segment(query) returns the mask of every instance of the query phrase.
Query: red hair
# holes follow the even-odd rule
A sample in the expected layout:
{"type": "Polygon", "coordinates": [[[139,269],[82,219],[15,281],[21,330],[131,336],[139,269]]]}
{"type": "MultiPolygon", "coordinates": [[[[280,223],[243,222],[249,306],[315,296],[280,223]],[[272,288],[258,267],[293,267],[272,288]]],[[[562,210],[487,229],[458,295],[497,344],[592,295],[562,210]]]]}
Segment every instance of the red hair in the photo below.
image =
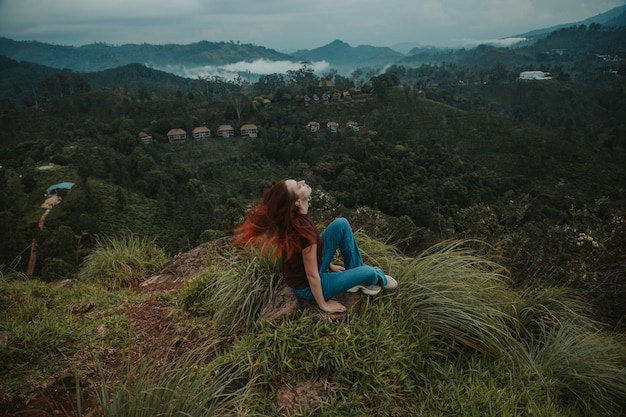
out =
{"type": "Polygon", "coordinates": [[[282,253],[288,260],[295,254],[302,251],[303,245],[303,239],[311,244],[317,243],[317,236],[301,217],[298,206],[296,206],[297,196],[288,190],[284,180],[278,182],[264,191],[262,201],[248,213],[245,222],[235,229],[234,245],[244,244],[248,247],[257,245],[263,253],[271,252],[273,259],[282,253]]]}

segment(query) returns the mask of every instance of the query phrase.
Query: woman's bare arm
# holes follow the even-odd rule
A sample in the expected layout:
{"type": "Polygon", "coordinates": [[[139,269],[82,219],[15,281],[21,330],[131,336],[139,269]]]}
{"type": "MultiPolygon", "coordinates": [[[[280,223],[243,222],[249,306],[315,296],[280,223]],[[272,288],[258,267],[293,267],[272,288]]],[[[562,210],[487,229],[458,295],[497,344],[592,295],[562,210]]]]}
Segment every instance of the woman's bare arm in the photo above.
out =
{"type": "Polygon", "coordinates": [[[302,253],[305,270],[310,287],[316,302],[321,309],[328,312],[343,312],[347,309],[344,305],[334,300],[330,300],[326,301],[323,294],[319,272],[317,258],[317,244],[313,244],[304,249],[302,253]]]}

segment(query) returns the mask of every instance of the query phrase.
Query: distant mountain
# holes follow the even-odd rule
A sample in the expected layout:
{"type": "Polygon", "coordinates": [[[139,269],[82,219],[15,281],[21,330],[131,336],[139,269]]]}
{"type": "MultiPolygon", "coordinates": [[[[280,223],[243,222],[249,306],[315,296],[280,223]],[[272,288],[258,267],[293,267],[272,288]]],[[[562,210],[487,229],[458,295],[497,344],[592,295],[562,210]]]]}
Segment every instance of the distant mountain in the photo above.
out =
{"type": "Polygon", "coordinates": [[[573,25],[556,30],[541,38],[529,43],[512,47],[499,47],[491,45],[482,45],[469,49],[416,48],[408,55],[396,64],[406,67],[419,67],[425,64],[430,65],[443,63],[470,68],[492,68],[499,64],[511,70],[553,65],[574,67],[576,62],[598,53],[615,54],[626,47],[626,27],[607,30],[594,30],[587,27],[573,25]]]}
{"type": "Polygon", "coordinates": [[[300,50],[295,52],[291,56],[298,60],[311,62],[320,61],[328,61],[331,67],[337,69],[339,72],[346,73],[358,68],[382,68],[401,59],[405,55],[388,47],[377,47],[366,45],[361,45],[353,47],[346,43],[339,40],[335,40],[329,44],[312,50],[300,50]]]}
{"type": "Polygon", "coordinates": [[[626,26],[626,5],[620,6],[603,13],[594,16],[582,21],[563,24],[558,25],[547,28],[539,29],[517,35],[509,36],[512,37],[516,37],[525,38],[531,41],[535,41],[547,36],[552,32],[564,28],[583,25],[588,26],[594,23],[609,27],[621,27],[626,26]]]}
{"type": "Polygon", "coordinates": [[[429,47],[416,42],[401,42],[403,43],[398,43],[390,46],[391,49],[395,51],[399,52],[403,54],[408,54],[411,50],[429,47]]]}
{"type": "Polygon", "coordinates": [[[138,90],[166,92],[172,93],[178,90],[182,91],[186,91],[190,88],[193,81],[191,79],[178,76],[162,71],[150,68],[140,64],[128,64],[123,66],[98,72],[88,73],[87,76],[91,85],[98,88],[105,87],[118,86],[122,85],[126,87],[138,90]]]}
{"type": "Polygon", "coordinates": [[[27,62],[19,62],[0,55],[0,114],[13,109],[10,103],[21,101],[28,102],[30,101],[34,102],[34,93],[37,87],[39,80],[60,71],[60,70],[44,66],[27,62]]]}
{"type": "MultiPolygon", "coordinates": [[[[87,73],[76,73],[84,75],[93,89],[97,90],[115,87],[122,87],[126,90],[134,91],[149,97],[154,93],[164,96],[172,96],[177,93],[190,91],[194,81],[189,78],[182,77],[166,72],[154,69],[141,64],[129,64],[115,68],[87,73]]],[[[27,62],[19,62],[0,55],[0,115],[13,111],[25,105],[28,106],[35,105],[41,86],[40,82],[67,71],[60,69],[27,62]]]]}
{"type": "MultiPolygon", "coordinates": [[[[610,45],[615,49],[624,48],[624,32],[622,28],[626,27],[626,6],[622,6],[579,22],[559,25],[522,34],[509,36],[509,38],[526,38],[526,41],[520,42],[508,47],[499,47],[492,45],[480,45],[471,49],[461,48],[444,48],[419,46],[409,51],[404,58],[398,61],[397,65],[414,66],[444,62],[473,67],[489,67],[501,62],[510,68],[536,64],[536,60],[539,55],[555,49],[569,50],[571,54],[592,52],[606,49],[606,45],[610,45]],[[596,33],[584,33],[566,30],[575,27],[584,26],[588,27],[593,24],[599,24],[606,28],[611,28],[616,30],[596,33]]],[[[544,65],[550,61],[542,61],[544,65]]]]}
{"type": "Polygon", "coordinates": [[[45,66],[28,62],[19,62],[4,56],[0,56],[0,81],[11,83],[16,79],[23,78],[25,74],[34,79],[35,79],[52,74],[59,70],[45,66]]]}
{"type": "Polygon", "coordinates": [[[390,46],[391,49],[400,53],[405,54],[409,53],[411,50],[417,48],[422,47],[422,45],[416,42],[404,42],[400,43],[397,43],[390,46]]]}
{"type": "Polygon", "coordinates": [[[622,11],[621,13],[616,16],[611,18],[601,25],[605,26],[618,28],[626,26],[626,6],[623,6],[622,11]]]}
{"type": "Polygon", "coordinates": [[[216,66],[245,61],[251,62],[257,59],[264,59],[274,61],[289,60],[290,56],[265,47],[248,44],[240,44],[221,42],[216,43],[205,41],[184,45],[169,44],[165,45],[139,44],[129,44],[117,46],[101,43],[90,44],[79,47],[54,45],[33,41],[17,41],[0,37],[0,54],[17,61],[26,61],[57,68],[67,68],[81,72],[91,72],[100,71],[133,63],[138,63],[159,68],[164,68],[170,66],[216,66]]]}
{"type": "MultiPolygon", "coordinates": [[[[188,74],[186,70],[209,66],[216,67],[239,62],[252,62],[256,60],[277,61],[329,62],[330,67],[345,75],[356,69],[377,72],[393,64],[410,65],[443,62],[461,62],[467,58],[467,53],[455,54],[461,49],[420,46],[414,43],[395,44],[394,48],[363,45],[353,47],[338,39],[324,46],[310,50],[299,50],[288,54],[261,46],[228,42],[213,42],[203,41],[186,45],[169,44],[165,45],[139,44],[113,45],[98,43],[77,47],[53,45],[35,41],[17,41],[0,37],[0,55],[21,62],[28,62],[58,69],[67,68],[77,72],[92,73],[136,63],[149,67],[183,75],[188,74]]],[[[526,42],[514,45],[515,48],[528,47],[559,29],[596,23],[606,27],[624,27],[626,23],[626,4],[580,22],[565,24],[512,36],[527,38],[526,42]]],[[[484,48],[470,54],[473,61],[482,54],[484,48]]],[[[518,56],[516,61],[509,64],[523,64],[524,56],[518,56]]],[[[488,62],[498,59],[495,53],[489,51],[493,57],[488,62]]]]}

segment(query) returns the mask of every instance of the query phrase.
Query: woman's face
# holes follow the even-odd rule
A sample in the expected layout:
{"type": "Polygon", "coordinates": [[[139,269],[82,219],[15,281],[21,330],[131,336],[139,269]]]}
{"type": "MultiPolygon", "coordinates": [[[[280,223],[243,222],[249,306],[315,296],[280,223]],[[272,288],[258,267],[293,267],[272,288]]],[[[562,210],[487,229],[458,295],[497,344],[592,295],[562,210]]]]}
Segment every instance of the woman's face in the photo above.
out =
{"type": "Polygon", "coordinates": [[[311,188],[304,180],[298,181],[291,179],[285,181],[285,184],[288,190],[296,196],[299,200],[303,201],[307,201],[311,194],[312,190],[311,188]]]}

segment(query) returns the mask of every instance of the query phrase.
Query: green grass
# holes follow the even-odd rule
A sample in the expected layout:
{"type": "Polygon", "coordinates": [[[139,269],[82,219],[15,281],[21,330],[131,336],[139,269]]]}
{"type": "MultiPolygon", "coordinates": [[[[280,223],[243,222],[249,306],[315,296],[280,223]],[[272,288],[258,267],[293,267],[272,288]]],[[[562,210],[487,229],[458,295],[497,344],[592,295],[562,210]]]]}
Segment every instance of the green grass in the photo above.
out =
{"type": "Polygon", "coordinates": [[[227,266],[211,266],[207,268],[178,295],[179,304],[183,310],[195,314],[201,314],[210,316],[218,329],[229,334],[251,329],[257,320],[263,306],[270,300],[280,281],[278,265],[269,258],[254,251],[242,252],[233,252],[233,259],[222,258],[222,262],[227,262],[227,266]]]}
{"type": "Polygon", "coordinates": [[[316,312],[306,311],[281,323],[257,322],[216,360],[228,362],[247,357],[249,377],[255,384],[242,400],[250,414],[280,415],[273,400],[280,385],[292,387],[303,381],[320,381],[328,387],[329,397],[316,410],[304,410],[302,415],[332,416],[336,415],[501,416],[547,416],[620,415],[626,392],[624,368],[626,352],[623,342],[604,332],[586,316],[585,306],[565,291],[549,290],[519,294],[510,289],[506,272],[501,266],[482,257],[473,248],[475,241],[445,241],[411,260],[395,256],[392,248],[359,235],[359,242],[364,249],[364,255],[397,276],[400,284],[398,291],[366,299],[360,311],[339,321],[327,319],[316,312]]]}
{"type": "Polygon", "coordinates": [[[0,399],[11,399],[21,394],[42,386],[54,375],[61,374],[75,365],[70,358],[83,351],[96,352],[103,348],[121,349],[128,344],[128,319],[119,309],[123,303],[138,297],[127,291],[109,292],[98,286],[84,284],[66,288],[34,279],[26,280],[12,280],[0,276],[0,331],[7,332],[9,336],[7,343],[0,346],[0,399]],[[108,311],[107,315],[99,315],[100,311],[108,311]]]}
{"type": "Polygon", "coordinates": [[[469,242],[443,242],[422,253],[409,264],[404,275],[399,278],[403,288],[401,299],[403,312],[417,320],[430,324],[437,335],[469,348],[496,356],[510,356],[517,343],[511,331],[513,324],[511,305],[516,299],[516,295],[505,286],[507,280],[504,269],[497,264],[479,256],[471,250],[469,242]]]}
{"type": "Polygon", "coordinates": [[[541,378],[528,372],[518,372],[507,363],[476,353],[462,353],[448,345],[440,343],[429,326],[423,325],[407,329],[393,307],[393,297],[387,297],[379,303],[373,302],[348,321],[334,322],[307,314],[279,325],[266,323],[237,342],[225,355],[229,358],[248,357],[256,390],[266,399],[260,402],[257,397],[247,405],[253,414],[268,415],[280,415],[271,403],[278,386],[292,386],[303,380],[323,380],[331,392],[329,401],[307,415],[333,416],[388,415],[416,415],[431,416],[464,415],[483,416],[487,415],[510,416],[538,415],[542,416],[577,415],[549,398],[541,378]]]}
{"type": "Polygon", "coordinates": [[[362,231],[356,231],[355,236],[358,243],[364,263],[370,265],[379,267],[387,274],[393,276],[405,267],[407,260],[395,247],[376,239],[371,238],[362,231]]]}
{"type": "Polygon", "coordinates": [[[153,240],[142,239],[130,234],[119,237],[106,237],[101,239],[95,249],[87,256],[79,274],[80,279],[103,282],[108,288],[115,289],[133,286],[145,279],[149,273],[157,271],[164,266],[167,260],[164,250],[156,246],[153,240]]]}
{"type": "MultiPolygon", "coordinates": [[[[325,388],[323,401],[295,413],[300,416],[516,416],[619,416],[626,405],[626,343],[589,318],[585,304],[565,290],[541,289],[518,293],[509,287],[506,270],[477,252],[473,241],[449,241],[435,246],[412,259],[403,258],[391,246],[357,235],[366,260],[383,268],[399,280],[399,289],[363,299],[360,310],[338,319],[310,308],[279,323],[260,320],[259,315],[279,283],[277,265],[258,253],[223,250],[211,254],[208,267],[178,294],[155,294],[154,302],[173,311],[172,325],[191,325],[217,335],[184,355],[150,353],[136,361],[125,360],[122,372],[114,375],[102,370],[102,380],[94,384],[103,416],[181,415],[196,416],[214,415],[281,416],[276,399],[279,390],[311,381],[325,388]]],[[[35,387],[69,366],[60,359],[85,349],[106,349],[130,356],[131,326],[122,312],[123,299],[135,297],[129,290],[109,290],[99,281],[84,281],[67,290],[40,281],[0,280],[0,304],[7,313],[0,316],[0,330],[10,329],[14,340],[0,351],[5,378],[2,395],[17,395],[19,387],[35,387]],[[98,314],[73,314],[89,300],[98,302],[98,314]],[[101,325],[107,330],[94,339],[94,330],[101,325]]]]}
{"type": "Polygon", "coordinates": [[[208,358],[212,356],[214,348],[211,343],[199,346],[181,357],[163,357],[156,355],[149,355],[130,365],[120,380],[111,384],[104,378],[97,393],[103,416],[109,417],[174,416],[202,416],[231,415],[242,395],[249,387],[250,383],[241,373],[236,363],[229,366],[206,363],[208,358]]]}
{"type": "Polygon", "coordinates": [[[589,333],[570,323],[564,323],[552,329],[530,347],[530,354],[536,368],[544,380],[551,395],[562,403],[568,404],[588,415],[611,415],[625,406],[626,376],[623,346],[618,346],[609,338],[597,333],[589,333]]]}

